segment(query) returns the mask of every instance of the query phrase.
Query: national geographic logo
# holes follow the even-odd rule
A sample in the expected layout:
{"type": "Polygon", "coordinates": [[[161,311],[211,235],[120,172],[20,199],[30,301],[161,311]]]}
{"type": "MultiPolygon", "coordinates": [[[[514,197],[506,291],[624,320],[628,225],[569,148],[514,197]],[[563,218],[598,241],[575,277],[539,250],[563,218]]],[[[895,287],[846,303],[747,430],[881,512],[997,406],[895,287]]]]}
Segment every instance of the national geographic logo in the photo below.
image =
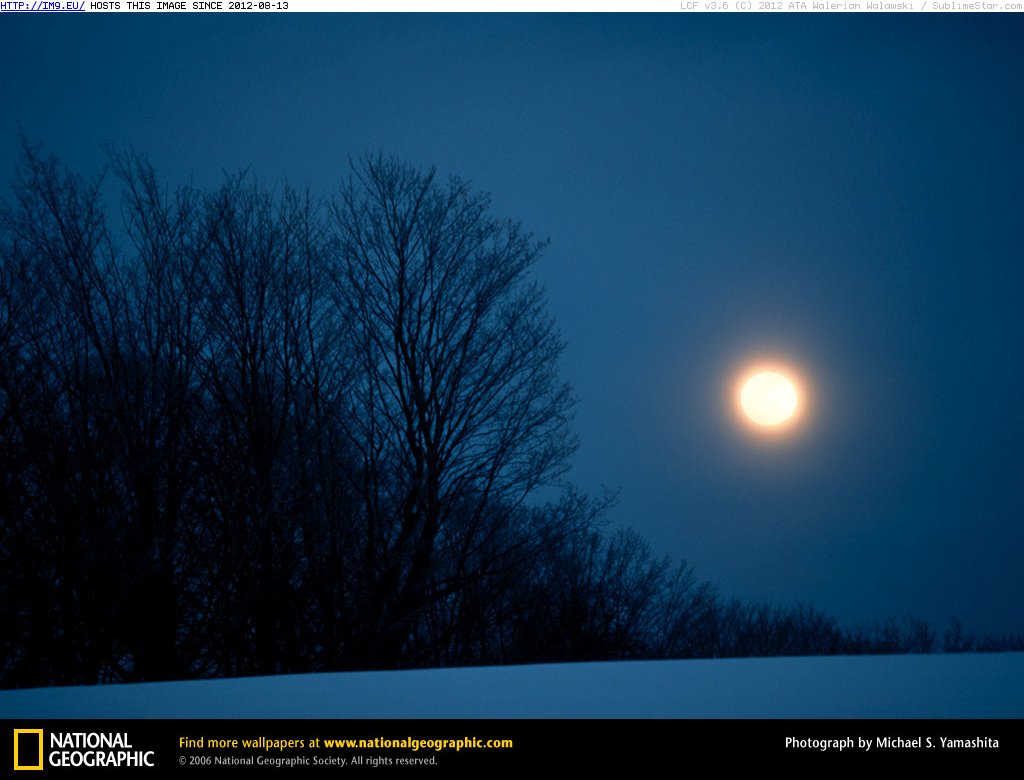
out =
{"type": "Polygon", "coordinates": [[[14,756],[13,767],[14,771],[43,770],[45,765],[53,767],[155,767],[154,752],[134,749],[126,732],[63,732],[55,731],[49,733],[49,753],[44,747],[44,729],[14,729],[14,756]]]}

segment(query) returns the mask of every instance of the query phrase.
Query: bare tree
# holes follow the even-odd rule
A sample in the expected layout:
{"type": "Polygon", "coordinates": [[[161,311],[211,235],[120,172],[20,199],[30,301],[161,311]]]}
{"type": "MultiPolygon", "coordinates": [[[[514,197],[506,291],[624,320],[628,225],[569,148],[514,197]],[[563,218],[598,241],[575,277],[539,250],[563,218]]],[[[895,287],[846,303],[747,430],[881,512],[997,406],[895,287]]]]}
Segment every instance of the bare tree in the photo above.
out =
{"type": "Polygon", "coordinates": [[[338,301],[354,355],[355,382],[348,414],[348,435],[360,461],[356,479],[361,502],[361,580],[367,585],[362,597],[360,635],[351,637],[349,657],[362,666],[397,666],[414,625],[425,608],[472,574],[463,565],[480,559],[480,551],[498,537],[526,496],[561,474],[575,445],[566,425],[572,400],[568,387],[557,380],[555,364],[563,345],[544,309],[542,292],[526,275],[544,246],[517,225],[489,217],[489,200],[456,178],[439,185],[433,171],[425,174],[391,159],[364,159],[333,206],[338,256],[338,301]],[[448,581],[437,577],[444,563],[448,581]]]}
{"type": "Polygon", "coordinates": [[[88,182],[60,168],[55,159],[45,159],[25,143],[18,177],[14,185],[16,204],[3,210],[0,245],[0,444],[5,492],[0,510],[0,563],[6,573],[1,609],[21,636],[7,675],[16,685],[55,680],[72,684],[108,678],[117,664],[116,617],[107,605],[118,603],[118,540],[125,531],[121,519],[125,494],[116,478],[117,446],[111,434],[121,362],[119,348],[125,303],[99,199],[99,179],[88,182]]]}

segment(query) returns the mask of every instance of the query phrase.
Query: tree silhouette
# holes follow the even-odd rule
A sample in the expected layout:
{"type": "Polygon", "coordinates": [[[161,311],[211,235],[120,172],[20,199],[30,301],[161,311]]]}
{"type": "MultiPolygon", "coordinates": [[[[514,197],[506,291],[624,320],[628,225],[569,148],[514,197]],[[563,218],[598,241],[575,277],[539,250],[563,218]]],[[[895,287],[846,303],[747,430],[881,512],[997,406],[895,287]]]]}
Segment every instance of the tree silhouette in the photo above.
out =
{"type": "Polygon", "coordinates": [[[556,362],[563,346],[544,310],[542,292],[525,277],[544,246],[515,224],[496,220],[488,214],[489,201],[456,178],[440,186],[433,171],[424,174],[395,160],[376,158],[362,161],[332,209],[338,237],[338,299],[353,359],[353,391],[347,416],[349,438],[358,455],[363,539],[360,573],[368,587],[360,611],[364,618],[353,656],[364,666],[394,666],[423,611],[433,602],[500,563],[513,552],[497,544],[526,496],[564,471],[575,445],[566,423],[572,401],[568,387],[557,380],[556,362]]]}

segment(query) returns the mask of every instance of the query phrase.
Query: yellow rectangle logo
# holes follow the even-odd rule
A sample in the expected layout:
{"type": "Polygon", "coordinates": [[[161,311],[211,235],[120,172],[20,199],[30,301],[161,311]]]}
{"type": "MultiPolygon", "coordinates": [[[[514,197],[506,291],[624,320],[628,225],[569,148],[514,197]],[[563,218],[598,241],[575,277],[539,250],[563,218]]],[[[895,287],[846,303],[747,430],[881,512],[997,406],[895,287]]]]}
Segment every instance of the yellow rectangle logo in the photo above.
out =
{"type": "MultiPolygon", "coordinates": [[[[43,729],[14,729],[14,737],[13,766],[14,770],[43,770],[43,765],[44,743],[43,729]],[[39,763],[28,765],[22,765],[19,754],[19,746],[22,740],[22,735],[35,735],[38,740],[38,750],[36,754],[39,763]]],[[[29,740],[25,740],[30,744],[29,740]]]]}

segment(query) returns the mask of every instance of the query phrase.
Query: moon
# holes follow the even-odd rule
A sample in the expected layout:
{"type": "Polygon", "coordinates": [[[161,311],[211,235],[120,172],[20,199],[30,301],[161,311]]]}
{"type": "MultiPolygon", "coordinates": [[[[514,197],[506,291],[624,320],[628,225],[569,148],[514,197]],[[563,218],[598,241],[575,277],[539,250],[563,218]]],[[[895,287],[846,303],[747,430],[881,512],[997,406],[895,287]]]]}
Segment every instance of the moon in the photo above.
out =
{"type": "Polygon", "coordinates": [[[799,397],[796,386],[792,380],[782,373],[767,370],[755,373],[743,382],[739,396],[740,407],[748,419],[756,425],[768,429],[777,428],[793,418],[799,406],[799,397]]]}

